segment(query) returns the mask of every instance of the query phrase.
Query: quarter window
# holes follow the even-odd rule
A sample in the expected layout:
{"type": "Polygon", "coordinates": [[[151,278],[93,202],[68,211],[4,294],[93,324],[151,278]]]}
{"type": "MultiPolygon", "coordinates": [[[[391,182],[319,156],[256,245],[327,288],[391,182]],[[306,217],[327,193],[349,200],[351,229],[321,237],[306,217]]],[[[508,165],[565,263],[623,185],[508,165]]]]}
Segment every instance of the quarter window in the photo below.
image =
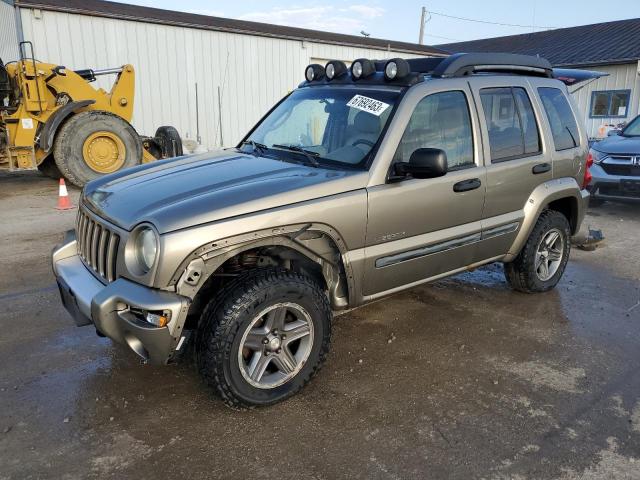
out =
{"type": "Polygon", "coordinates": [[[524,88],[514,87],[503,87],[482,89],[480,95],[488,131],[492,163],[514,159],[538,153],[541,151],[539,132],[534,112],[529,98],[524,88]]]}
{"type": "Polygon", "coordinates": [[[466,95],[460,91],[449,91],[430,95],[422,99],[415,108],[394,157],[394,162],[408,162],[413,152],[420,148],[438,148],[446,151],[449,171],[474,166],[473,143],[472,127],[466,95]]]}
{"type": "Polygon", "coordinates": [[[630,90],[612,90],[608,91],[596,91],[592,92],[590,112],[590,117],[626,117],[628,113],[628,108],[630,101],[630,90]]]}
{"type": "Polygon", "coordinates": [[[539,87],[538,91],[551,128],[556,151],[574,148],[580,145],[580,137],[574,115],[565,95],[562,91],[556,88],[548,87],[539,87]]]}

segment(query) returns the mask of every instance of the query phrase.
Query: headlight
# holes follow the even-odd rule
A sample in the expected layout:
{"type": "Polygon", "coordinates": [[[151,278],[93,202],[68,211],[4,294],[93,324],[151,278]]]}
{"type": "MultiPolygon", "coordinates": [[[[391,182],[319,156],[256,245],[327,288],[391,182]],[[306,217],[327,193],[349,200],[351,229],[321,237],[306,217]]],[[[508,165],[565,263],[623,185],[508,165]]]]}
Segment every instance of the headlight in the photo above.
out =
{"type": "Polygon", "coordinates": [[[365,78],[375,73],[375,64],[370,60],[361,58],[354,61],[351,66],[351,75],[354,80],[365,78]]]}
{"type": "Polygon", "coordinates": [[[306,67],[305,73],[305,77],[308,82],[311,82],[316,80],[320,80],[324,77],[325,73],[325,69],[322,65],[316,64],[312,64],[306,67]]]}
{"type": "Polygon", "coordinates": [[[592,148],[590,150],[593,160],[593,162],[597,164],[601,163],[604,159],[608,157],[608,154],[596,150],[592,148]]]}
{"type": "Polygon", "coordinates": [[[134,246],[135,256],[137,262],[141,270],[145,273],[149,271],[154,266],[156,259],[158,247],[158,241],[157,236],[154,230],[148,227],[143,227],[137,233],[134,246]]]}
{"type": "Polygon", "coordinates": [[[395,58],[388,61],[385,65],[384,72],[386,80],[390,81],[396,79],[401,79],[405,77],[410,74],[411,70],[409,63],[405,60],[401,58],[395,58]]]}
{"type": "Polygon", "coordinates": [[[325,70],[325,74],[328,80],[332,80],[341,76],[347,72],[347,68],[345,63],[341,61],[333,60],[326,64],[325,70]]]}

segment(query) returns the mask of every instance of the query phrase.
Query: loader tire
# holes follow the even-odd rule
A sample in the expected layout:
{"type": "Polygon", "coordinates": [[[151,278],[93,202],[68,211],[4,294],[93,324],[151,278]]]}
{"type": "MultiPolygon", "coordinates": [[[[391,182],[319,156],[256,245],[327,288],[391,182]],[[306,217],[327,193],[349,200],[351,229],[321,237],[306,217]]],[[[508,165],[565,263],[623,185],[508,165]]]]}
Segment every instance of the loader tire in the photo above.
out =
{"type": "Polygon", "coordinates": [[[160,145],[162,158],[171,158],[181,156],[183,155],[182,142],[178,132],[173,126],[161,126],[156,130],[155,138],[159,145],[160,145]]]}
{"type": "Polygon", "coordinates": [[[142,157],[142,143],[134,128],[125,120],[111,113],[103,111],[89,111],[74,115],[62,125],[56,136],[54,147],[54,156],[56,165],[65,178],[75,185],[81,187],[88,182],[101,176],[140,164],[142,157]]]}

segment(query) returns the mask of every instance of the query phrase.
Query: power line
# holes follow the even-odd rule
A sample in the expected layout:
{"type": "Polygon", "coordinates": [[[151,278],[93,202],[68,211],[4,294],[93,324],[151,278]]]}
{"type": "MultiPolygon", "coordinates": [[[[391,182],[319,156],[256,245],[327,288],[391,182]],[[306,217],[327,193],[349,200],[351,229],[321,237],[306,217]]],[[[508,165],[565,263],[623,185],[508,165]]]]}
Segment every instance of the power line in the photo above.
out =
{"type": "Polygon", "coordinates": [[[436,12],[429,10],[430,14],[449,18],[454,19],[472,22],[486,24],[494,25],[515,27],[524,28],[531,28],[554,29],[559,27],[553,27],[534,25],[511,24],[509,23],[496,22],[481,20],[455,16],[442,13],[436,12]]]}
{"type": "Polygon", "coordinates": [[[442,36],[427,33],[423,34],[428,37],[432,37],[434,38],[447,40],[459,42],[457,41],[463,41],[460,39],[442,36]]]}

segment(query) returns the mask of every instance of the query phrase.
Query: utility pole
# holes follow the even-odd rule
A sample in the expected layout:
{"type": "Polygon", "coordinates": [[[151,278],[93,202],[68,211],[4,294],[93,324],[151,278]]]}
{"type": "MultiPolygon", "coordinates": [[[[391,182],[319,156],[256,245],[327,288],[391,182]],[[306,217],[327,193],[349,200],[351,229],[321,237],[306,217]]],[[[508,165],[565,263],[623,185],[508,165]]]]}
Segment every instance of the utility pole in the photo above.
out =
{"type": "Polygon", "coordinates": [[[427,12],[426,7],[423,6],[421,12],[420,30],[419,33],[419,44],[423,45],[424,43],[424,31],[426,20],[426,16],[427,12]]]}

